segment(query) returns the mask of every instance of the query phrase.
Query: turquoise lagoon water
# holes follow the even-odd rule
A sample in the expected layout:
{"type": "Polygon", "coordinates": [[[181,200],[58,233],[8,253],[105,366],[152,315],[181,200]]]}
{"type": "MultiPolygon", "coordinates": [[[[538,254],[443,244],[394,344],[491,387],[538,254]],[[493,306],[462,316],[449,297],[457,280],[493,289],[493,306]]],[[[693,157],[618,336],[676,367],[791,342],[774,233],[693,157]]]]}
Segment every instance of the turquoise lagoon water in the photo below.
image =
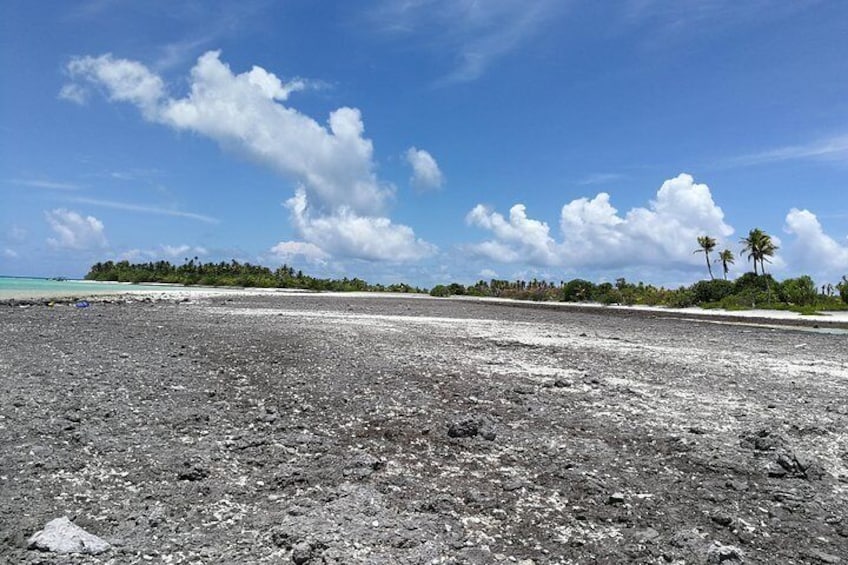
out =
{"type": "Polygon", "coordinates": [[[130,291],[152,291],[161,292],[169,290],[185,288],[181,286],[132,284],[118,283],[97,282],[78,280],[65,280],[61,281],[41,278],[9,277],[0,277],[0,300],[16,298],[83,297],[91,295],[114,294],[130,291]]]}

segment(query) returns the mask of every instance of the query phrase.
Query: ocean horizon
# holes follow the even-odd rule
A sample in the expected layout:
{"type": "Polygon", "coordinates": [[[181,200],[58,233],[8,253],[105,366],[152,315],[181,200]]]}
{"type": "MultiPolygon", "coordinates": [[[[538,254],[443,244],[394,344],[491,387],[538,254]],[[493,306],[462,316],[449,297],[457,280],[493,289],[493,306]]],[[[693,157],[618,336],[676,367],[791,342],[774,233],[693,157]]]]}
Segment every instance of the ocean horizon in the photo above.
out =
{"type": "Polygon", "coordinates": [[[80,279],[57,279],[21,276],[0,276],[0,300],[34,298],[84,297],[94,295],[113,294],[131,291],[162,291],[170,288],[177,289],[185,288],[180,285],[160,285],[91,281],[80,279]]]}

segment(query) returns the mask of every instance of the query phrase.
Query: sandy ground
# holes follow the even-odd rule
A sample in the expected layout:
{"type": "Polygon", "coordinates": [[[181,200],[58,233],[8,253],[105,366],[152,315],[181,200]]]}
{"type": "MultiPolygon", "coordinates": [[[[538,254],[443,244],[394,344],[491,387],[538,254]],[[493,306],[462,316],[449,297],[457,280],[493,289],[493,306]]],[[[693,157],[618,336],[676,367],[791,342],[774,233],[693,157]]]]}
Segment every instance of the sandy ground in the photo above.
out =
{"type": "Polygon", "coordinates": [[[188,302],[97,302],[82,310],[68,305],[0,308],[0,561],[12,563],[777,563],[845,563],[848,546],[848,337],[796,329],[696,322],[633,309],[568,309],[397,296],[274,295],[192,295],[188,302]],[[61,556],[27,549],[26,539],[54,517],[65,516],[113,545],[104,554],[61,556]]]}

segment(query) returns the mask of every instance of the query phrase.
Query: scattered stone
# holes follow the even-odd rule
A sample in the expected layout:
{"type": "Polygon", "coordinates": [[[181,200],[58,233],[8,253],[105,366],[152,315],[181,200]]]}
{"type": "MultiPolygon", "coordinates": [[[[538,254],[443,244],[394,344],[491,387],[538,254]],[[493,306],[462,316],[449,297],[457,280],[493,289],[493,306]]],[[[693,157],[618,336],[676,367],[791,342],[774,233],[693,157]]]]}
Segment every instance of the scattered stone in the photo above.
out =
{"type": "Polygon", "coordinates": [[[730,515],[723,513],[716,513],[710,517],[712,521],[721,526],[726,527],[730,527],[733,523],[733,519],[730,515]]]}
{"type": "Polygon", "coordinates": [[[638,543],[652,543],[660,537],[660,533],[656,529],[649,527],[646,528],[633,530],[632,535],[638,543]]]}
{"type": "Polygon", "coordinates": [[[302,565],[307,563],[313,558],[313,547],[308,542],[302,541],[293,546],[291,558],[296,565],[302,565]]]}
{"type": "Polygon", "coordinates": [[[474,419],[467,418],[460,421],[451,423],[448,429],[448,436],[454,438],[464,438],[476,436],[480,430],[480,423],[474,419]]]}
{"type": "Polygon", "coordinates": [[[95,555],[105,552],[110,548],[109,544],[100,538],[87,532],[74,524],[66,517],[62,517],[49,521],[43,529],[29,538],[28,543],[28,548],[57,553],[79,553],[95,555]]]}
{"type": "Polygon", "coordinates": [[[491,428],[485,428],[479,432],[482,438],[488,441],[494,441],[497,436],[496,432],[491,428]]]}
{"type": "Polygon", "coordinates": [[[189,481],[197,481],[202,480],[208,477],[209,471],[202,466],[188,462],[184,462],[183,467],[177,474],[178,480],[189,481]]]}
{"type": "Polygon", "coordinates": [[[733,561],[741,561],[743,557],[743,553],[741,549],[731,545],[724,545],[714,541],[714,545],[707,551],[711,562],[718,563],[723,563],[733,561]]]}
{"type": "Polygon", "coordinates": [[[807,556],[818,562],[829,564],[837,564],[842,562],[841,558],[837,556],[833,555],[817,549],[811,549],[806,552],[807,556]]]}
{"type": "Polygon", "coordinates": [[[608,500],[608,504],[616,505],[619,504],[623,504],[625,501],[625,495],[620,492],[615,492],[609,496],[608,500]]]}
{"type": "Polygon", "coordinates": [[[741,435],[740,438],[740,446],[744,448],[751,449],[758,451],[774,451],[786,445],[786,439],[781,435],[772,433],[770,430],[762,429],[755,432],[741,435]]]}
{"type": "Polygon", "coordinates": [[[560,378],[559,378],[554,382],[554,386],[558,388],[567,388],[572,386],[572,383],[564,379],[560,378]]]}

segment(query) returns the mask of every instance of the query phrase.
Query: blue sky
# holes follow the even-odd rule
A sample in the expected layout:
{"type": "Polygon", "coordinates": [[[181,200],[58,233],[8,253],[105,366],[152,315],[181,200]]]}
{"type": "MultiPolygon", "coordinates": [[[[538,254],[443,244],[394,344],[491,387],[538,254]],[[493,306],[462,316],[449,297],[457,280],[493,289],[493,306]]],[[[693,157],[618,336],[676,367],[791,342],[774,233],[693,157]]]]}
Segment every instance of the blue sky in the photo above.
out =
{"type": "MultiPolygon", "coordinates": [[[[837,2],[634,0],[614,2],[419,0],[338,3],[315,0],[177,3],[94,0],[86,2],[3,2],[0,14],[0,275],[81,276],[92,262],[108,259],[239,260],[274,266],[285,263],[321,276],[358,276],[374,282],[406,281],[424,286],[490,277],[611,280],[619,276],[667,285],[689,283],[706,275],[695,237],[707,233],[739,255],[739,239],[755,226],[772,234],[781,246],[770,269],[780,278],[809,272],[820,283],[836,281],[848,271],[848,4],[837,2]]],[[[731,274],[750,268],[740,256],[731,274]]]]}

